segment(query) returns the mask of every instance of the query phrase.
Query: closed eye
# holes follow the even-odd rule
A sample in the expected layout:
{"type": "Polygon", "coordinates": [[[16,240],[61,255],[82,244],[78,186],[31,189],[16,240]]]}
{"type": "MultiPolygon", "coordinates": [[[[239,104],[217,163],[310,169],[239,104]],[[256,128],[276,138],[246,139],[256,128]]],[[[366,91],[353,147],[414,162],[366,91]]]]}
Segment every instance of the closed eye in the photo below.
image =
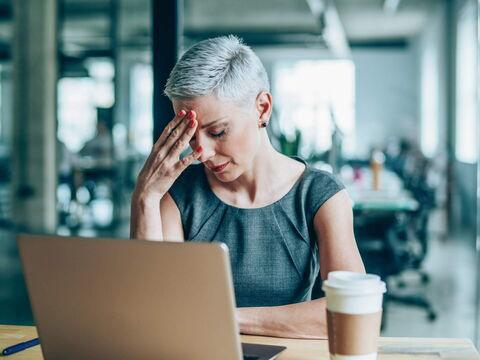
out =
{"type": "Polygon", "coordinates": [[[210,132],[211,136],[218,138],[223,136],[224,134],[225,136],[225,130],[220,131],[222,132],[216,133],[211,133],[210,132]]]}
{"type": "MultiPolygon", "coordinates": [[[[223,130],[217,133],[213,133],[211,132],[209,133],[212,137],[217,138],[223,137],[226,133],[226,130],[223,130]]],[[[191,143],[195,142],[196,138],[194,135],[190,140],[190,144],[191,143]]]]}

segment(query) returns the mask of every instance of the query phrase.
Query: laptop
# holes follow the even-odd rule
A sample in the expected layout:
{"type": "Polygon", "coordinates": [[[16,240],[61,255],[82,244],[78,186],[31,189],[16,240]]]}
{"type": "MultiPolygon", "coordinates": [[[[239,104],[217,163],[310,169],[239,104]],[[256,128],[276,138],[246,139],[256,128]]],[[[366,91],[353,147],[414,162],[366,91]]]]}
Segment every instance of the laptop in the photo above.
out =
{"type": "Polygon", "coordinates": [[[180,243],[109,239],[91,239],[75,237],[20,235],[17,239],[22,262],[24,274],[45,360],[123,359],[152,360],[164,359],[177,360],[193,359],[198,360],[259,360],[274,359],[285,347],[267,345],[241,344],[235,316],[235,303],[227,245],[219,243],[180,243]]]}

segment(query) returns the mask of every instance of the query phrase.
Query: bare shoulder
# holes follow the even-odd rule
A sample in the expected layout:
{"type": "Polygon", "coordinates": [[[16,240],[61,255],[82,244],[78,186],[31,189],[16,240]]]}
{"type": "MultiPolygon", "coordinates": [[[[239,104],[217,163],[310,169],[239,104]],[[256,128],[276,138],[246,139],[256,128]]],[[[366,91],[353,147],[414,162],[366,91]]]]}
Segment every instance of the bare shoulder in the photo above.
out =
{"type": "Polygon", "coordinates": [[[315,215],[314,220],[315,225],[326,225],[331,222],[336,223],[340,221],[350,220],[350,224],[352,217],[352,202],[347,190],[343,189],[335,194],[326,201],[318,210],[315,215]]]}

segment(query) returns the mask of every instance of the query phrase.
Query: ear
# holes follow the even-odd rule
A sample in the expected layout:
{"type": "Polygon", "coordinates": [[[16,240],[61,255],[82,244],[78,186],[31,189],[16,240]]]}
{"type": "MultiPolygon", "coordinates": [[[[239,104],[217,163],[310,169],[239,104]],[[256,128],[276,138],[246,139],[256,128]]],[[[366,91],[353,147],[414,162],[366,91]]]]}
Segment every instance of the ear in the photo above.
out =
{"type": "Polygon", "coordinates": [[[255,102],[255,105],[258,116],[258,122],[259,128],[263,124],[267,124],[270,120],[272,109],[272,96],[270,93],[262,91],[258,95],[255,102]]]}

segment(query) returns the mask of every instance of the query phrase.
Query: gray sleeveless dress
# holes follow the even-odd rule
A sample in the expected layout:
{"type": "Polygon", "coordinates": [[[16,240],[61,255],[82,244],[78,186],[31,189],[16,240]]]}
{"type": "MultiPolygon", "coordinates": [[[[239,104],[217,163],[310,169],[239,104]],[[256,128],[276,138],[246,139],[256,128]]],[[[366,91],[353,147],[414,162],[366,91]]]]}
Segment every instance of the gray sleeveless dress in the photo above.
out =
{"type": "Polygon", "coordinates": [[[237,307],[264,306],[278,306],[310,300],[313,285],[319,270],[318,251],[313,224],[313,217],[322,204],[344,187],[332,174],[306,166],[303,174],[287,194],[277,201],[264,207],[252,209],[238,208],[224,203],[211,191],[202,163],[188,167],[175,182],[169,192],[179,209],[185,237],[189,241],[224,242],[229,248],[237,307]]]}

